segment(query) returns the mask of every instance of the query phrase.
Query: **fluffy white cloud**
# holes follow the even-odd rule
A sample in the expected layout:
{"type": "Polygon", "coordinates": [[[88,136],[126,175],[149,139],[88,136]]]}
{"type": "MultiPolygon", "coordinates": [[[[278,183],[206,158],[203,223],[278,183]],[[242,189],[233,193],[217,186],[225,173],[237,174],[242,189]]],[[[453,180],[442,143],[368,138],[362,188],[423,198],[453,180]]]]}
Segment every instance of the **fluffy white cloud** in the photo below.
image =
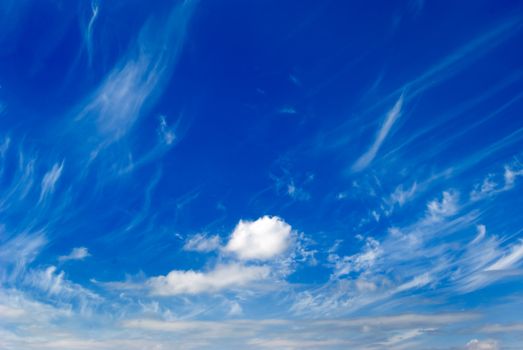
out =
{"type": "Polygon", "coordinates": [[[87,248],[83,247],[76,247],[78,248],[73,248],[71,252],[67,255],[63,256],[60,256],[59,259],[60,261],[77,260],[82,260],[90,256],[90,253],[89,253],[87,248]]]}
{"type": "Polygon", "coordinates": [[[266,266],[246,266],[238,264],[231,264],[227,265],[219,265],[209,272],[201,272],[190,270],[186,271],[174,270],[169,273],[165,276],[154,277],[148,280],[148,284],[151,290],[151,294],[163,296],[185,294],[195,294],[209,292],[213,292],[240,287],[244,287],[254,282],[268,278],[270,274],[270,268],[266,266]]]}
{"type": "Polygon", "coordinates": [[[292,240],[292,229],[290,225],[278,217],[263,216],[255,221],[240,221],[234,230],[228,243],[224,248],[225,251],[232,253],[242,260],[267,260],[275,257],[285,252],[291,244],[292,240]]]}
{"type": "Polygon", "coordinates": [[[196,234],[188,239],[185,243],[183,249],[187,251],[205,252],[209,252],[218,249],[220,245],[220,237],[216,235],[209,237],[203,234],[196,234]]]}

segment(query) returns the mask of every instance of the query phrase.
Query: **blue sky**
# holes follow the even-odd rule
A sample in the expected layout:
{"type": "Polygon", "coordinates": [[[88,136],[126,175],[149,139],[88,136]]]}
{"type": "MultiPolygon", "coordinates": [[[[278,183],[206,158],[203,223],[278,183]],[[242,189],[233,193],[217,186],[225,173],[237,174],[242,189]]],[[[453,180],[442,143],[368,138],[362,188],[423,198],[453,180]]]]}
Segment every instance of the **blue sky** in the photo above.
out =
{"type": "Polygon", "coordinates": [[[523,327],[523,132],[523,8],[518,1],[277,1],[1,0],[0,19],[0,348],[8,350],[57,349],[452,349],[472,350],[521,349],[523,327]]]}

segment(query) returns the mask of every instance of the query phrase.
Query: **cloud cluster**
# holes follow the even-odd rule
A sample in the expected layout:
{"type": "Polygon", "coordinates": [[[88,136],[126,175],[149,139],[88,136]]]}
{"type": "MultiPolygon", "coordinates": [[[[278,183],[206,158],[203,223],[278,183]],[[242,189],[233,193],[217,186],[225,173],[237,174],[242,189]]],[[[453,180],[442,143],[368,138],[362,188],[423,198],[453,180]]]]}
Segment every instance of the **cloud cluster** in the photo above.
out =
{"type": "Polygon", "coordinates": [[[181,270],[174,270],[163,276],[152,277],[147,281],[147,285],[153,295],[159,295],[164,296],[168,295],[213,293],[225,290],[231,290],[237,288],[253,286],[258,282],[271,278],[277,268],[276,259],[288,252],[296,238],[290,225],[280,218],[275,216],[265,216],[253,221],[240,220],[230,236],[226,245],[220,248],[220,240],[218,236],[209,237],[199,234],[192,236],[185,242],[184,250],[204,253],[217,250],[224,254],[223,259],[233,258],[229,263],[220,263],[205,271],[181,270]]]}

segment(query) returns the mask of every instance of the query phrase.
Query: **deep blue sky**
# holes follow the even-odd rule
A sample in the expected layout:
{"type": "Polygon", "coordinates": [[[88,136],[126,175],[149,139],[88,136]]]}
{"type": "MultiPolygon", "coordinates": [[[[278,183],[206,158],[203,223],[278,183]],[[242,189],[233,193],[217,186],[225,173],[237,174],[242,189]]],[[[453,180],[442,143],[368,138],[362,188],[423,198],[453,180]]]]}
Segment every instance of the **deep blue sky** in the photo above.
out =
{"type": "Polygon", "coordinates": [[[348,349],[521,349],[523,326],[523,202],[523,7],[519,1],[264,1],[0,0],[0,349],[348,349]]]}

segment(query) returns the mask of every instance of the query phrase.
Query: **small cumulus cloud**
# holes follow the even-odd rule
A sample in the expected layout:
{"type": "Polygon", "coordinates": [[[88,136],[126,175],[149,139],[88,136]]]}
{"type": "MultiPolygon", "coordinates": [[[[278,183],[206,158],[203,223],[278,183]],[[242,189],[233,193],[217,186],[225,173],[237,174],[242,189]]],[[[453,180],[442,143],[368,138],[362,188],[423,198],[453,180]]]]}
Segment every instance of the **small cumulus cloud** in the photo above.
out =
{"type": "Polygon", "coordinates": [[[240,221],[234,230],[227,245],[224,248],[225,251],[233,254],[242,260],[267,260],[275,257],[283,253],[290,247],[292,239],[292,227],[280,218],[276,217],[265,216],[253,221],[240,221]]]}

